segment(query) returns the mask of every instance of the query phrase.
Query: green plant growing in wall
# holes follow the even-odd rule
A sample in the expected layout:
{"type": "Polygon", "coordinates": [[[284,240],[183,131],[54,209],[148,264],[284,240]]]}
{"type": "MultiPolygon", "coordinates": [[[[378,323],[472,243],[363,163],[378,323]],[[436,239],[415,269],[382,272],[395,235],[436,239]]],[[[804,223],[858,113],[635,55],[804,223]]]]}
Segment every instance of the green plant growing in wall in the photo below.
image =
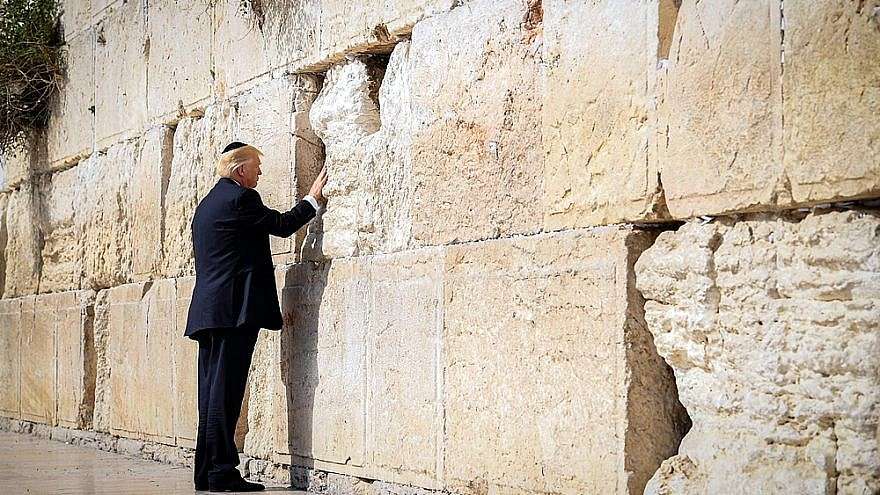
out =
{"type": "Polygon", "coordinates": [[[61,86],[65,70],[63,51],[63,36],[60,23],[61,9],[57,0],[0,0],[0,153],[7,153],[13,149],[22,147],[34,132],[46,126],[48,122],[52,101],[61,86]]]}

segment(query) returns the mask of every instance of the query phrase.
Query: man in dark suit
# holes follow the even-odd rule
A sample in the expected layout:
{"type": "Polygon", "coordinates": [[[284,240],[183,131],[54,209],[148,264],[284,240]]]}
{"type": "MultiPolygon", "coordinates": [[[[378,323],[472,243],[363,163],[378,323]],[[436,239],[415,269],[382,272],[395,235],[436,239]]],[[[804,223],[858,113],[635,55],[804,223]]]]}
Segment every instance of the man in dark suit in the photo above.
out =
{"type": "Polygon", "coordinates": [[[198,341],[198,404],[199,416],[194,471],[195,489],[221,491],[256,491],[264,489],[263,485],[244,481],[236,468],[239,458],[234,435],[241,407],[250,364],[259,329],[280,329],[282,324],[268,236],[289,237],[315,216],[323,199],[322,190],[326,182],[326,172],[323,168],[307,195],[290,210],[283,213],[266,207],[255,190],[261,171],[259,150],[243,143],[233,142],[223,149],[216,171],[221,177],[196,209],[192,223],[192,231],[196,273],[196,281],[189,310],[185,335],[198,341]]]}

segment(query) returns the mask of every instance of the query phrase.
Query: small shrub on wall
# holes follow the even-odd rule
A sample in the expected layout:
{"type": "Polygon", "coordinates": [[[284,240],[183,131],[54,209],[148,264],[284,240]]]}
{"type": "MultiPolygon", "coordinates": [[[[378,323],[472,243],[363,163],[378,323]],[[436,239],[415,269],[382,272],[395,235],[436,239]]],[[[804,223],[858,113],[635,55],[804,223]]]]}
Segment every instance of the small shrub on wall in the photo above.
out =
{"type": "Polygon", "coordinates": [[[51,99],[58,93],[64,71],[63,40],[60,23],[61,10],[57,0],[0,0],[0,153],[6,153],[15,148],[22,146],[33,132],[47,124],[49,116],[51,99]]]}

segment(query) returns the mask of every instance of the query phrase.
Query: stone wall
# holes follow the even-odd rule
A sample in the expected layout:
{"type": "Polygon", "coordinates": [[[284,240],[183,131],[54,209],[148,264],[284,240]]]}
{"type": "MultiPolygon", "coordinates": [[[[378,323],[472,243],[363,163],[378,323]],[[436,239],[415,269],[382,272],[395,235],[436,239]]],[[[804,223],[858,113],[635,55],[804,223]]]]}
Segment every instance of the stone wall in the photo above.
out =
{"type": "Polygon", "coordinates": [[[189,227],[195,207],[216,181],[213,171],[219,152],[231,139],[253,143],[265,153],[260,195],[273,208],[286,209],[303,196],[323,164],[330,173],[327,210],[291,239],[271,239],[285,328],[261,332],[238,433],[251,473],[308,483],[329,492],[447,492],[475,494],[695,493],[872,493],[880,490],[878,383],[880,224],[876,200],[880,193],[880,1],[529,0],[396,1],[285,0],[66,0],[63,19],[68,51],[68,74],[47,129],[0,163],[0,415],[23,424],[78,430],[116,445],[150,445],[150,452],[184,452],[194,445],[196,424],[195,343],[181,336],[195,276],[189,227]]]}

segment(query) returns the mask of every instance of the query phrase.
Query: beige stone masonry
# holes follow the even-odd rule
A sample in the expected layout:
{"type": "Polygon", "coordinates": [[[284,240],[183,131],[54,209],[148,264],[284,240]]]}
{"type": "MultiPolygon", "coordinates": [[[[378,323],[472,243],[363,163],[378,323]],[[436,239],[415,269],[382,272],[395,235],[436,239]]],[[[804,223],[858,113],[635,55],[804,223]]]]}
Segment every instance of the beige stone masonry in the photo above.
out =
{"type": "MultiPolygon", "coordinates": [[[[95,132],[96,146],[100,149],[123,139],[139,136],[146,124],[147,114],[147,90],[148,78],[147,59],[153,47],[153,41],[147,30],[147,0],[128,0],[124,2],[116,2],[105,14],[100,22],[96,24],[95,67],[95,132]]],[[[166,37],[175,40],[176,34],[166,37]]],[[[159,81],[151,80],[150,87],[159,81]]]]}
{"type": "Polygon", "coordinates": [[[653,151],[657,135],[655,103],[658,55],[659,2],[605,0],[596,2],[572,2],[561,0],[543,1],[544,34],[543,57],[547,65],[544,71],[542,133],[544,155],[543,194],[545,228],[549,230],[641,220],[656,220],[668,217],[660,188],[660,165],[653,151]]]}
{"type": "Polygon", "coordinates": [[[51,107],[51,112],[47,132],[47,147],[48,159],[40,167],[49,170],[66,167],[93,152],[95,135],[95,55],[96,33],[92,27],[78,33],[72,34],[65,40],[65,55],[66,71],[61,89],[51,107]]]}
{"type": "Polygon", "coordinates": [[[674,452],[681,434],[675,427],[682,413],[675,398],[671,371],[658,361],[644,336],[644,323],[639,321],[641,299],[631,286],[631,265],[642,249],[650,244],[649,235],[626,228],[603,228],[512,239],[450,247],[446,253],[444,301],[445,448],[446,482],[450,489],[467,493],[639,493],[659,462],[674,452]]]}
{"type": "Polygon", "coordinates": [[[412,234],[415,245],[432,245],[507,236],[540,231],[544,209],[541,199],[542,183],[541,135],[540,42],[522,21],[528,14],[526,2],[478,0],[418,23],[413,30],[410,52],[413,117],[413,190],[412,234]]]}
{"type": "Polygon", "coordinates": [[[95,324],[98,392],[95,407],[95,430],[131,438],[150,440],[169,445],[193,447],[198,417],[197,404],[196,369],[197,343],[183,336],[193,279],[183,278],[124,285],[100,292],[96,306],[95,324]]]}
{"type": "Polygon", "coordinates": [[[877,443],[880,352],[880,280],[877,275],[880,264],[880,217],[874,212],[845,211],[785,217],[758,216],[707,223],[689,222],[676,231],[664,232],[636,264],[638,286],[648,300],[645,306],[646,319],[659,353],[675,370],[680,397],[694,423],[675,457],[664,462],[649,484],[646,493],[874,493],[880,486],[880,450],[877,443]]]}
{"type": "Polygon", "coordinates": [[[41,261],[40,256],[40,247],[42,236],[39,227],[39,212],[36,192],[31,182],[25,182],[17,189],[5,196],[5,211],[2,228],[6,238],[4,253],[5,266],[0,267],[5,270],[3,297],[14,297],[36,293],[39,282],[41,261]]]}

